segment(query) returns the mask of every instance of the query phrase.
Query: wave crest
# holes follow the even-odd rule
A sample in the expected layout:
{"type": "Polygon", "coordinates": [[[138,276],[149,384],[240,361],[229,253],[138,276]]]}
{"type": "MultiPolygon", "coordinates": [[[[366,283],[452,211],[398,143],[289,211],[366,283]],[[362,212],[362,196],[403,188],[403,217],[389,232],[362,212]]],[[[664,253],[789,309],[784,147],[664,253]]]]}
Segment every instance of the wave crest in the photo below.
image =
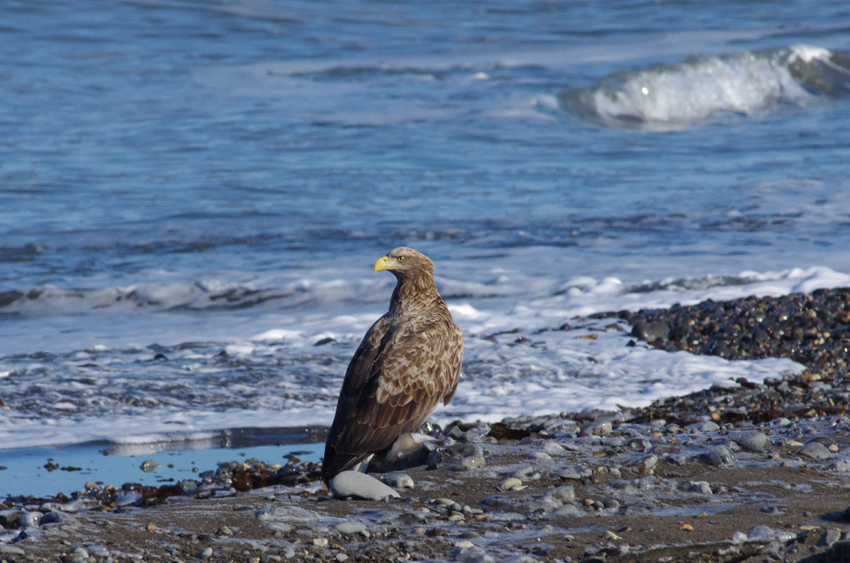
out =
{"type": "Polygon", "coordinates": [[[598,86],[571,90],[561,95],[561,104],[568,110],[587,120],[609,127],[659,131],[680,130],[711,119],[726,112],[752,115],[766,112],[780,103],[789,103],[798,106],[808,106],[822,96],[838,96],[850,91],[850,54],[806,45],[796,45],[791,47],[755,52],[745,51],[717,57],[696,56],[682,63],[616,73],[602,79],[598,86]]]}

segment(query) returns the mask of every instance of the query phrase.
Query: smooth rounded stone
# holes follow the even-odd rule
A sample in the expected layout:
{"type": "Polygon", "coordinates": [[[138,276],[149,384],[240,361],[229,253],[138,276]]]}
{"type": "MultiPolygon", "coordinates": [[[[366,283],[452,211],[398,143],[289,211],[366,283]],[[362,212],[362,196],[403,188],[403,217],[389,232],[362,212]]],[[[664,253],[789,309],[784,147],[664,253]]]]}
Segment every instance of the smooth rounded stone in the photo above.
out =
{"type": "Polygon", "coordinates": [[[413,488],[415,484],[412,478],[408,475],[404,474],[398,475],[387,475],[382,478],[381,481],[390,486],[396,488],[413,488]]]}
{"type": "Polygon", "coordinates": [[[704,481],[700,481],[698,482],[690,482],[691,486],[690,488],[692,492],[703,495],[710,496],[714,493],[713,492],[709,483],[704,481]]]}
{"type": "Polygon", "coordinates": [[[850,473],[850,460],[846,459],[842,459],[835,462],[831,465],[829,467],[831,470],[843,473],[850,473]]]}
{"type": "Polygon", "coordinates": [[[610,421],[598,420],[583,427],[583,432],[588,435],[604,437],[610,435],[613,429],[613,425],[610,421]]]}
{"type": "Polygon", "coordinates": [[[87,547],[88,552],[97,558],[106,558],[110,555],[107,547],[102,545],[92,545],[87,547]]]}
{"type": "Polygon", "coordinates": [[[89,558],[89,553],[85,549],[81,547],[77,547],[70,554],[64,555],[59,559],[64,563],[82,563],[89,558]]]}
{"type": "Polygon", "coordinates": [[[379,501],[388,497],[399,498],[399,493],[389,486],[370,476],[356,471],[345,471],[340,473],[332,479],[329,485],[329,489],[334,496],[340,498],[353,498],[379,501]]]}
{"type": "Polygon", "coordinates": [[[695,423],[686,426],[686,429],[692,432],[698,432],[702,433],[715,432],[719,430],[720,426],[716,423],[712,421],[703,421],[695,423]]]}
{"type": "Polygon", "coordinates": [[[544,452],[530,452],[527,456],[528,459],[536,460],[540,460],[551,459],[550,455],[544,452]]]}
{"type": "Polygon", "coordinates": [[[123,507],[133,505],[141,502],[143,497],[140,493],[133,491],[134,492],[129,492],[118,497],[115,501],[116,507],[123,507]]]}
{"type": "Polygon", "coordinates": [[[509,478],[502,481],[499,485],[499,489],[506,491],[514,490],[520,488],[523,484],[521,480],[516,478],[509,478]]]}
{"type": "Polygon", "coordinates": [[[328,540],[325,538],[314,538],[312,541],[313,545],[322,548],[326,547],[328,544],[328,540]]]}
{"type": "Polygon", "coordinates": [[[286,547],[284,551],[284,554],[283,554],[286,559],[290,559],[294,557],[295,557],[296,553],[294,549],[290,547],[286,547]]]}
{"type": "Polygon", "coordinates": [[[0,555],[17,555],[24,556],[26,552],[22,549],[14,546],[0,545],[0,555]]]}
{"type": "Polygon", "coordinates": [[[27,512],[21,515],[18,520],[18,525],[20,528],[33,527],[37,527],[44,515],[40,512],[35,511],[31,512],[27,512]]]}
{"type": "Polygon", "coordinates": [[[342,562],[346,561],[350,558],[347,554],[340,552],[335,557],[336,561],[342,562]]]}
{"type": "Polygon", "coordinates": [[[74,521],[76,517],[68,513],[57,511],[51,511],[44,515],[39,522],[39,526],[42,526],[50,524],[62,524],[74,521]]]}
{"type": "Polygon", "coordinates": [[[367,530],[366,525],[360,522],[353,521],[351,522],[343,522],[337,525],[335,528],[340,534],[347,535],[352,535],[361,534],[367,530]]]}
{"type": "Polygon", "coordinates": [[[717,467],[727,465],[731,465],[736,459],[733,452],[728,446],[722,445],[711,447],[708,452],[707,452],[702,455],[703,460],[710,465],[717,467]]]}
{"type": "Polygon", "coordinates": [[[646,474],[652,472],[658,464],[658,457],[653,454],[650,454],[635,461],[633,465],[642,473],[646,474]]]}
{"type": "Polygon", "coordinates": [[[831,455],[831,453],[827,447],[820,443],[812,441],[806,444],[798,451],[798,455],[802,455],[815,460],[828,459],[831,455]]]}
{"type": "Polygon", "coordinates": [[[457,502],[453,500],[446,498],[438,498],[433,501],[434,505],[435,504],[443,506],[451,506],[457,502]]]}
{"type": "Polygon", "coordinates": [[[781,418],[774,419],[771,423],[773,425],[782,427],[787,426],[792,424],[792,421],[787,418],[783,417],[779,417],[781,418]]]}
{"type": "Polygon", "coordinates": [[[477,456],[468,456],[463,459],[452,467],[451,469],[455,471],[469,471],[485,467],[486,463],[483,457],[477,456]]]}
{"type": "Polygon", "coordinates": [[[735,531],[732,538],[732,543],[743,543],[747,542],[749,538],[747,534],[740,531],[735,531]]]}
{"type": "Polygon", "coordinates": [[[567,454],[567,450],[562,446],[556,442],[552,440],[546,440],[543,444],[543,451],[547,454],[553,457],[563,456],[567,454]]]}
{"type": "Polygon", "coordinates": [[[576,499],[574,486],[559,486],[547,492],[545,496],[555,499],[563,504],[574,504],[576,499]]]}
{"type": "Polygon", "coordinates": [[[202,560],[206,560],[212,558],[213,554],[213,550],[211,547],[207,547],[203,549],[198,553],[197,557],[202,560]]]}
{"type": "Polygon", "coordinates": [[[742,448],[754,452],[759,452],[767,445],[768,439],[766,435],[758,431],[749,431],[747,432],[738,432],[730,435],[731,439],[742,448]]]}
{"type": "Polygon", "coordinates": [[[669,339],[670,335],[670,326],[664,322],[648,322],[640,320],[632,327],[631,335],[642,340],[647,341],[658,339],[665,341],[669,339]]]}
{"type": "Polygon", "coordinates": [[[153,472],[157,467],[158,465],[156,461],[149,459],[143,462],[140,467],[141,470],[147,473],[153,472]]]}
{"type": "Polygon", "coordinates": [[[454,560],[460,563],[495,563],[495,559],[484,552],[484,550],[476,546],[471,547],[461,547],[448,553],[453,556],[454,560]]]}

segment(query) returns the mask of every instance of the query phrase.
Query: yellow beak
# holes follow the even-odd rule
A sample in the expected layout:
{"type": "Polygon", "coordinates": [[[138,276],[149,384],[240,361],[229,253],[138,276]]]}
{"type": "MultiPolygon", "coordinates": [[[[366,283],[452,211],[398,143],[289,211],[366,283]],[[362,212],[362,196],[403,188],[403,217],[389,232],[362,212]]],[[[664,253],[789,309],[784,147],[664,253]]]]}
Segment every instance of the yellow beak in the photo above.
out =
{"type": "Polygon", "coordinates": [[[388,256],[384,256],[376,261],[374,265],[374,271],[376,275],[380,271],[382,271],[390,269],[390,262],[388,256]]]}

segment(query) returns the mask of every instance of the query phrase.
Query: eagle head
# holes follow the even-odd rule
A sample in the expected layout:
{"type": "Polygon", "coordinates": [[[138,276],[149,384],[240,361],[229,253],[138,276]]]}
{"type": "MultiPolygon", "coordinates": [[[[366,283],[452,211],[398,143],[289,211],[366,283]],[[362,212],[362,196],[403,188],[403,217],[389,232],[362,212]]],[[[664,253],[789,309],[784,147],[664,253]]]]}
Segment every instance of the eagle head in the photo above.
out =
{"type": "Polygon", "coordinates": [[[374,273],[387,270],[394,274],[397,278],[404,278],[418,275],[424,273],[433,274],[434,266],[430,259],[416,250],[406,247],[398,247],[383,257],[377,260],[374,265],[374,273]]]}

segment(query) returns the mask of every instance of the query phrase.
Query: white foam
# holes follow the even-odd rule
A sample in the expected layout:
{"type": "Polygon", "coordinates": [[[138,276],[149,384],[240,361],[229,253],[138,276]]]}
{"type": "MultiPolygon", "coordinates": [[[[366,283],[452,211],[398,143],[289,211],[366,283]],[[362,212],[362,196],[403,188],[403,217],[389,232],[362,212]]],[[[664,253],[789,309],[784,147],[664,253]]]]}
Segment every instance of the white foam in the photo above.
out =
{"type": "Polygon", "coordinates": [[[617,127],[635,127],[652,130],[676,130],[705,121],[723,112],[730,112],[750,115],[762,112],[781,101],[805,106],[817,99],[792,75],[789,65],[797,60],[809,65],[814,61],[829,61],[832,53],[826,49],[804,45],[796,45],[791,48],[759,53],[746,51],[719,57],[698,57],[683,63],[627,72],[606,79],[600,87],[576,91],[567,94],[568,103],[576,104],[580,111],[589,110],[606,125],[617,127]]]}
{"type": "MultiPolygon", "coordinates": [[[[329,426],[346,366],[364,331],[386,309],[386,303],[341,313],[339,304],[317,311],[286,315],[254,313],[243,322],[230,323],[224,312],[209,313],[217,321],[206,330],[225,339],[221,345],[202,337],[206,344],[147,348],[100,346],[43,359],[0,357],[0,373],[4,373],[4,394],[10,407],[24,396],[32,408],[0,410],[0,443],[4,448],[59,444],[98,440],[143,442],[176,433],[194,433],[241,427],[329,426]],[[313,346],[330,335],[335,340],[328,345],[313,346]],[[262,323],[275,323],[278,327],[257,331],[262,323]],[[153,359],[160,352],[166,359],[153,359]]],[[[465,334],[464,374],[453,402],[435,413],[437,420],[498,420],[506,416],[574,411],[590,407],[607,409],[645,405],[658,398],[686,393],[742,377],[755,381],[803,368],[787,359],[730,362],[717,357],[665,352],[644,346],[628,347],[627,327],[605,329],[612,321],[589,321],[574,317],[604,311],[660,307],[756,295],[775,295],[850,284],[850,276],[826,267],[794,268],[771,272],[743,271],[728,286],[684,279],[652,284],[653,291],[612,277],[575,276],[561,280],[548,274],[529,281],[522,260],[508,267],[478,274],[493,284],[514,289],[507,295],[449,300],[450,309],[465,334]],[[557,330],[565,322],[576,328],[557,330]]],[[[524,248],[523,257],[539,265],[540,257],[524,248]]],[[[383,301],[389,298],[391,283],[381,290],[383,301]]],[[[157,313],[160,326],[167,321],[157,313]]]]}

